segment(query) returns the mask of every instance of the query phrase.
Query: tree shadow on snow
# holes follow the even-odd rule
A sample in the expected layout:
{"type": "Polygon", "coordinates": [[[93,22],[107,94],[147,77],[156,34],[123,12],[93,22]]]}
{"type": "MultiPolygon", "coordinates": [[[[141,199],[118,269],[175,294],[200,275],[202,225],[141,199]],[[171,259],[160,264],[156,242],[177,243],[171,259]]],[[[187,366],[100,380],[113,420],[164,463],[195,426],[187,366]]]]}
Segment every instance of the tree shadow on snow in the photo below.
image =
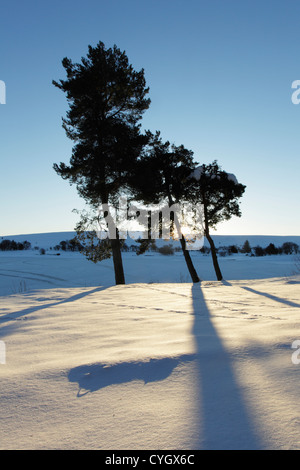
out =
{"type": "Polygon", "coordinates": [[[174,369],[182,362],[191,361],[195,359],[195,355],[189,354],[176,357],[152,359],[146,362],[126,362],[109,365],[99,363],[95,364],[78,366],[70,370],[68,376],[69,382],[78,382],[78,391],[77,396],[80,397],[99,390],[109,386],[127,383],[133,381],[142,381],[146,384],[152,382],[160,381],[164,380],[171,375],[174,369]]]}
{"type": "Polygon", "coordinates": [[[239,384],[235,376],[232,358],[223,345],[213,324],[200,284],[194,284],[192,288],[192,296],[194,316],[193,333],[195,344],[195,354],[188,354],[175,357],[152,359],[148,361],[126,362],[110,365],[99,363],[79,366],[69,370],[68,381],[78,384],[77,398],[107,387],[135,381],[142,381],[146,383],[166,380],[181,363],[192,364],[193,375],[191,383],[186,387],[196,386],[196,394],[193,413],[195,420],[193,428],[194,449],[223,450],[248,449],[253,450],[260,449],[260,444],[257,436],[239,384]]]}
{"type": "MultiPolygon", "coordinates": [[[[296,308],[300,308],[300,304],[297,303],[268,293],[256,290],[247,286],[239,286],[243,289],[249,292],[269,298],[271,300],[288,305],[288,306],[296,308]]],[[[222,284],[227,286],[231,286],[233,285],[229,282],[224,280],[222,280],[222,284]]],[[[294,284],[299,282],[297,281],[290,280],[292,281],[287,281],[288,284],[294,284]]]]}
{"type": "Polygon", "coordinates": [[[25,319],[27,315],[45,309],[59,305],[77,301],[89,295],[100,291],[106,289],[106,287],[98,287],[91,290],[85,291],[65,299],[49,303],[47,303],[43,300],[39,305],[32,306],[22,310],[8,313],[9,314],[0,315],[0,335],[1,337],[11,332],[10,330],[15,326],[15,321],[25,319]],[[1,326],[5,324],[7,326],[1,326]]]}
{"type": "Polygon", "coordinates": [[[255,289],[249,287],[243,286],[242,289],[243,289],[258,295],[264,296],[268,298],[277,302],[285,304],[291,307],[298,308],[300,308],[300,304],[297,303],[271,294],[255,290],[255,289]]]}
{"type": "Polygon", "coordinates": [[[199,396],[198,403],[198,417],[200,429],[200,438],[199,447],[203,449],[218,450],[259,449],[259,440],[255,433],[249,412],[246,406],[242,391],[236,379],[230,354],[226,350],[212,322],[210,312],[207,306],[200,284],[194,284],[192,288],[194,319],[193,333],[196,344],[197,358],[199,396]]]}

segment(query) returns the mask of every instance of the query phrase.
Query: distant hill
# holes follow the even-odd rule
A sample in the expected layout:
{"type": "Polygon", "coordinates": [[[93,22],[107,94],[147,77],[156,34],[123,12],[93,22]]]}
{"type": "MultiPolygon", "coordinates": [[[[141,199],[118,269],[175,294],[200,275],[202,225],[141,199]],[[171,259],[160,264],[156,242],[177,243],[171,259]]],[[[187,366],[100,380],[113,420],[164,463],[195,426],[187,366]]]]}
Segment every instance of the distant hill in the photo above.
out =
{"type": "MultiPolygon", "coordinates": [[[[267,235],[269,236],[261,235],[214,235],[213,238],[217,247],[235,245],[241,247],[247,239],[252,247],[259,245],[264,248],[273,242],[276,247],[282,246],[283,242],[292,242],[298,244],[300,247],[300,236],[277,236],[267,235]]],[[[4,236],[0,236],[0,242],[4,239],[14,240],[17,242],[24,242],[25,240],[31,243],[32,248],[38,247],[41,248],[48,249],[58,244],[62,241],[73,239],[77,232],[54,232],[46,233],[28,234],[4,236]]],[[[128,245],[135,244],[134,240],[128,238],[127,243],[128,245]]],[[[164,243],[171,243],[172,241],[163,242],[162,240],[157,240],[157,245],[164,243]]],[[[209,246],[206,240],[205,241],[205,246],[209,246]]],[[[180,242],[172,242],[177,244],[180,242]]]]}

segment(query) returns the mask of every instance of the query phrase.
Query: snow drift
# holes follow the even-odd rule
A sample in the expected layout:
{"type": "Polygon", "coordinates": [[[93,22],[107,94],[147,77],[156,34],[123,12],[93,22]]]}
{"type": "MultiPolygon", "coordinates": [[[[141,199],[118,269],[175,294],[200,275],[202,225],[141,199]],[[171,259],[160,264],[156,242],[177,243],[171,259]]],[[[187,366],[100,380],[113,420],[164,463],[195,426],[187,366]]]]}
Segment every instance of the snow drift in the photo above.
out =
{"type": "Polygon", "coordinates": [[[129,283],[124,286],[112,286],[113,270],[108,261],[95,266],[76,254],[66,254],[60,257],[23,253],[1,254],[0,338],[6,345],[6,364],[0,364],[0,395],[1,405],[0,449],[179,449],[300,449],[300,412],[298,394],[300,367],[292,358],[298,350],[292,350],[292,343],[300,337],[300,278],[292,275],[292,257],[254,259],[250,258],[223,260],[227,281],[219,282],[210,279],[205,256],[195,260],[205,279],[199,285],[179,281],[177,277],[182,266],[180,257],[140,257],[129,255],[124,260],[129,283]],[[242,279],[241,273],[252,273],[253,279],[242,279]],[[277,276],[270,276],[270,271],[277,272],[277,276]]]}

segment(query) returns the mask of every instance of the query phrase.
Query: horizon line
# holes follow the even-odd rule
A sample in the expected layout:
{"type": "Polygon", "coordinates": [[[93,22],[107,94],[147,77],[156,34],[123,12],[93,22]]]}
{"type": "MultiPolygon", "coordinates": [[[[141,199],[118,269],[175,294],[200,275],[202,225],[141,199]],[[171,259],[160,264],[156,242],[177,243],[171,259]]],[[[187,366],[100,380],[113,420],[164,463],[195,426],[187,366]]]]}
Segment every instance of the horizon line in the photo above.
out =
{"type": "MultiPolygon", "coordinates": [[[[229,234],[221,234],[216,232],[212,232],[211,235],[214,236],[236,237],[246,236],[253,237],[300,237],[300,234],[273,234],[275,233],[263,234],[258,233],[252,234],[247,233],[229,234]]],[[[74,230],[69,230],[45,232],[33,232],[23,233],[25,232],[5,235],[0,234],[0,238],[17,236],[36,235],[40,235],[66,233],[76,233],[76,230],[72,229],[74,230]]]]}

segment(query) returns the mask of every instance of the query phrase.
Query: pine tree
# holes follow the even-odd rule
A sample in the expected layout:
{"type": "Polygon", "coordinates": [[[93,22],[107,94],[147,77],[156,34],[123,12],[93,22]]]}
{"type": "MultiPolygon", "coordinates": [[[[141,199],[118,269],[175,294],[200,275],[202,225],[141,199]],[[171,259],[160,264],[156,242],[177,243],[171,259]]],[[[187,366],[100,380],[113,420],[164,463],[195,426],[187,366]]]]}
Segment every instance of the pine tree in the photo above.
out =
{"type": "MultiPolygon", "coordinates": [[[[119,50],[116,46],[106,49],[104,43],[100,42],[96,47],[89,46],[87,57],[81,59],[81,63],[74,63],[68,58],[63,59],[62,63],[67,75],[67,80],[53,81],[53,84],[65,93],[69,105],[69,109],[66,116],[63,120],[63,126],[67,135],[74,143],[69,166],[64,163],[54,164],[54,170],[63,178],[76,185],[79,194],[94,211],[101,205],[115,205],[120,193],[126,189],[128,174],[134,166],[139,155],[148,138],[140,133],[140,122],[143,112],[150,106],[150,99],[146,98],[149,90],[146,86],[143,69],[137,73],[129,63],[126,53],[119,50]]],[[[125,284],[125,279],[122,261],[118,228],[116,227],[116,237],[110,239],[112,255],[114,264],[116,284],[125,284]]],[[[113,224],[112,216],[108,211],[107,220],[113,224]]],[[[101,260],[101,249],[98,256],[94,261],[101,260]]]]}
{"type": "Polygon", "coordinates": [[[248,254],[251,252],[251,248],[250,244],[248,240],[246,240],[243,245],[242,248],[242,252],[248,254]]]}
{"type": "MultiPolygon", "coordinates": [[[[155,135],[147,133],[149,140],[148,145],[137,165],[131,182],[131,186],[135,199],[142,202],[147,205],[154,205],[161,206],[164,201],[171,208],[177,204],[181,204],[184,202],[185,194],[189,176],[195,165],[193,158],[193,152],[187,149],[182,145],[179,146],[171,145],[169,141],[163,142],[158,131],[155,135]]],[[[199,278],[191,258],[186,242],[185,236],[178,233],[181,227],[175,227],[176,221],[171,212],[171,219],[168,227],[165,227],[171,235],[177,231],[182,250],[189,272],[194,283],[199,282],[199,278]]],[[[141,246],[144,251],[151,242],[151,235],[141,246]]],[[[160,231],[164,230],[164,222],[160,219],[160,231]]]]}
{"type": "Polygon", "coordinates": [[[234,175],[230,175],[221,169],[216,160],[208,166],[204,164],[196,170],[192,176],[190,184],[190,197],[193,202],[203,204],[204,214],[205,235],[210,245],[214,268],[218,280],[222,280],[223,278],[218,261],[215,245],[210,233],[210,228],[215,228],[218,223],[229,219],[233,216],[241,216],[238,200],[243,194],[246,187],[238,183],[234,175]]]}

